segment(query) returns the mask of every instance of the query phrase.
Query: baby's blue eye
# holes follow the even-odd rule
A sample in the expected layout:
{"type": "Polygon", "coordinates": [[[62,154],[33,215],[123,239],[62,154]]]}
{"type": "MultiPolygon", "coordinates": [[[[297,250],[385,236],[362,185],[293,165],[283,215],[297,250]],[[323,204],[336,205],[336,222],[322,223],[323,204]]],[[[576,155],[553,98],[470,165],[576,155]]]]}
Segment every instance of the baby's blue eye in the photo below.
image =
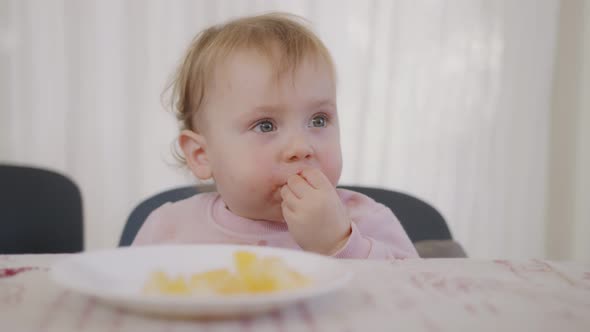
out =
{"type": "Polygon", "coordinates": [[[267,120],[263,120],[256,124],[255,129],[260,132],[264,133],[271,132],[275,130],[275,126],[274,125],[271,121],[267,120]]]}
{"type": "Polygon", "coordinates": [[[322,127],[326,127],[327,125],[328,120],[327,120],[326,116],[322,115],[317,115],[319,116],[315,116],[311,121],[311,126],[320,128],[322,127]]]}

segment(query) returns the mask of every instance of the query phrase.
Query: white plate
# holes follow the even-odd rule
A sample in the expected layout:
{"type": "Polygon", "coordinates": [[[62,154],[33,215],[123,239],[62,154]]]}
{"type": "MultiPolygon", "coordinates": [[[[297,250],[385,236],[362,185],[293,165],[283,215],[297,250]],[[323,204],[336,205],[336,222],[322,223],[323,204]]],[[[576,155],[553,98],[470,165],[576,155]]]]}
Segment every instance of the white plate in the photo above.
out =
{"type": "Polygon", "coordinates": [[[166,315],[198,317],[228,316],[258,313],[279,308],[288,304],[332,292],[345,286],[352,277],[352,273],[340,262],[335,259],[305,252],[266,247],[227,245],[161,245],[120,248],[76,254],[54,265],[51,271],[52,278],[63,287],[96,298],[101,301],[131,311],[166,315]],[[247,250],[263,256],[276,256],[282,258],[290,268],[294,269],[312,279],[312,285],[300,289],[257,295],[244,295],[228,296],[218,295],[182,296],[148,295],[142,293],[142,288],[150,273],[158,269],[168,273],[188,275],[218,268],[231,268],[233,264],[233,253],[238,250],[247,250]]]}

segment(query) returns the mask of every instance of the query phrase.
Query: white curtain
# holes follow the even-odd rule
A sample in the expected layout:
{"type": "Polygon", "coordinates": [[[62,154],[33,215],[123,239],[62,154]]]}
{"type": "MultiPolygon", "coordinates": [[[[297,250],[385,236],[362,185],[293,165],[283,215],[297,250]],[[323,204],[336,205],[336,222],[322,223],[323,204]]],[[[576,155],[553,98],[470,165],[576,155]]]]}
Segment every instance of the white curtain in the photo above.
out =
{"type": "Polygon", "coordinates": [[[417,1],[411,0],[335,1],[205,1],[153,1],[1,0],[0,5],[0,161],[45,167],[66,173],[78,183],[83,194],[86,226],[86,244],[89,249],[115,246],[124,223],[132,208],[147,196],[167,188],[193,182],[189,174],[175,167],[169,149],[177,130],[173,116],[162,109],[160,95],[190,39],[203,27],[234,17],[274,10],[288,11],[308,18],[332,52],[339,70],[339,105],[345,165],[341,183],[384,187],[409,192],[433,204],[443,213],[454,235],[472,257],[543,257],[545,253],[545,208],[551,88],[559,2],[555,0],[507,0],[417,1]]]}

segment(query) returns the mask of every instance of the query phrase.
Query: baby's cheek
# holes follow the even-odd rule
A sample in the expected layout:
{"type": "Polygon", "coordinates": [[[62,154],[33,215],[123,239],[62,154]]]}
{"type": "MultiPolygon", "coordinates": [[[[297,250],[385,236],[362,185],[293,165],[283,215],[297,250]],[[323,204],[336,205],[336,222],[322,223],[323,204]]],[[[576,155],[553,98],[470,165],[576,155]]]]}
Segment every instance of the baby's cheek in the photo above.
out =
{"type": "Polygon", "coordinates": [[[269,190],[269,186],[273,183],[272,178],[271,172],[260,167],[254,167],[248,174],[244,174],[244,178],[246,183],[246,187],[249,194],[260,194],[268,190],[269,190]]]}
{"type": "Polygon", "coordinates": [[[341,160],[337,158],[333,158],[323,165],[324,167],[324,173],[331,183],[335,186],[337,185],[341,174],[342,166],[341,160]]]}

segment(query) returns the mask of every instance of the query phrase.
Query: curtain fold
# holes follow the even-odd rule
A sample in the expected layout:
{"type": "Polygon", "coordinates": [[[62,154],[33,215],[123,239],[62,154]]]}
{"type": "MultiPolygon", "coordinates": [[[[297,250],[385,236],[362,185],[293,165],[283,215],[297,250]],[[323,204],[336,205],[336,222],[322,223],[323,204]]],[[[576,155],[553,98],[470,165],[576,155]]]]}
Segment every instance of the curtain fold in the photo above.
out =
{"type": "Polygon", "coordinates": [[[498,257],[519,258],[545,256],[545,212],[551,88],[559,4],[558,0],[487,1],[483,0],[441,1],[381,0],[363,1],[229,1],[146,1],[2,0],[1,4],[0,159],[4,162],[38,165],[64,172],[77,181],[83,193],[86,223],[86,242],[89,248],[114,247],[130,210],[144,198],[156,192],[193,181],[189,174],[176,166],[169,150],[177,132],[175,120],[162,106],[161,94],[189,42],[200,29],[233,17],[276,10],[287,11],[306,17],[332,52],[338,69],[339,99],[344,166],[341,183],[384,187],[411,193],[435,205],[446,218],[456,239],[462,243],[471,257],[488,258],[498,257]]]}

